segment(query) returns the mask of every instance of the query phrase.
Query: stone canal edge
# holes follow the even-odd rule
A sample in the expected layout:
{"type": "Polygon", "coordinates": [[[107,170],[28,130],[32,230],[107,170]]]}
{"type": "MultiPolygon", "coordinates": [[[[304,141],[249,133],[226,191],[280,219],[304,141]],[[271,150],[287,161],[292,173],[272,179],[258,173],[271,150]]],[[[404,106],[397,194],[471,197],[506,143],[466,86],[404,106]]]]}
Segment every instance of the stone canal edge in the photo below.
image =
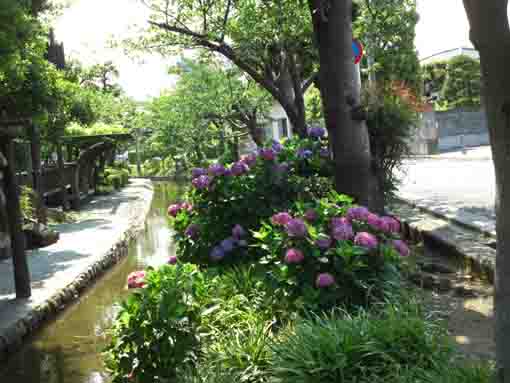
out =
{"type": "MultiPolygon", "coordinates": [[[[10,301],[6,309],[11,311],[8,316],[0,319],[0,362],[5,361],[9,355],[21,348],[25,339],[48,321],[52,319],[70,304],[76,301],[87,288],[93,285],[96,279],[127,255],[130,243],[137,238],[144,229],[145,221],[150,209],[154,193],[152,182],[148,180],[132,180],[128,186],[119,192],[113,194],[113,198],[122,201],[118,204],[125,204],[124,211],[128,211],[127,224],[110,248],[98,257],[93,256],[91,262],[85,263],[77,276],[72,282],[57,288],[41,302],[34,302],[38,299],[10,301]]],[[[105,203],[108,211],[107,197],[100,197],[101,202],[105,203]]],[[[115,215],[120,205],[115,206],[110,214],[115,215]]],[[[89,234],[89,238],[83,238],[84,241],[91,239],[89,234]]],[[[4,309],[0,305],[0,310],[4,309]]]]}

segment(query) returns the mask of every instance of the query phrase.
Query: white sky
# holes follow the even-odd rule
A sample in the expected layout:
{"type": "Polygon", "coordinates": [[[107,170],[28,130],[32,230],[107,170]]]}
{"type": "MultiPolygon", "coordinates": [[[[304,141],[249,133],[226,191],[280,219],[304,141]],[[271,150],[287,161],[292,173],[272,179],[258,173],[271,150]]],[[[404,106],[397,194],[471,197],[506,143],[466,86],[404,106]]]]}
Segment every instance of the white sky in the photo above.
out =
{"type": "MultiPolygon", "coordinates": [[[[140,99],[159,95],[161,90],[172,86],[174,81],[167,73],[167,67],[173,63],[173,59],[156,56],[144,57],[144,63],[134,62],[119,50],[108,49],[108,42],[112,36],[126,35],[133,24],[142,24],[147,20],[148,10],[137,0],[74,0],[73,5],[64,11],[63,15],[57,22],[56,29],[57,39],[64,42],[66,54],[70,54],[89,64],[112,60],[120,70],[120,84],[130,96],[140,99]]],[[[421,58],[431,55],[440,51],[461,47],[470,47],[468,23],[461,0],[418,0],[418,10],[420,14],[420,22],[417,28],[416,45],[421,58]]]]}

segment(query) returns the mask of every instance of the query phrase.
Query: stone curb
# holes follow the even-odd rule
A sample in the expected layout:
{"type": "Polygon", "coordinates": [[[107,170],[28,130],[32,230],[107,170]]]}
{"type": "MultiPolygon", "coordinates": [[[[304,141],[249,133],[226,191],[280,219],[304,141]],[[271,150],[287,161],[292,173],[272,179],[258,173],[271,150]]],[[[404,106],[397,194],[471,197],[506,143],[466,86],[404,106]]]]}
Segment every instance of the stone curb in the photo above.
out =
{"type": "Polygon", "coordinates": [[[415,243],[424,242],[428,242],[440,247],[449,256],[460,257],[466,261],[469,267],[486,276],[491,283],[494,281],[496,262],[496,251],[488,245],[493,241],[493,236],[489,237],[479,230],[472,230],[464,225],[460,225],[444,217],[439,217],[439,213],[432,214],[404,201],[400,201],[391,206],[391,214],[399,218],[402,225],[402,233],[405,239],[415,243]]]}
{"type": "Polygon", "coordinates": [[[427,213],[436,217],[443,220],[448,221],[456,225],[461,226],[469,230],[475,231],[492,238],[496,241],[496,236],[495,232],[491,231],[485,230],[476,225],[463,221],[453,217],[449,217],[443,214],[437,212],[425,206],[400,197],[397,197],[394,199],[400,203],[403,203],[418,209],[423,212],[427,213]]]}
{"type": "Polygon", "coordinates": [[[144,230],[145,221],[149,212],[154,192],[152,183],[148,183],[143,187],[150,187],[150,197],[136,204],[133,208],[140,212],[137,214],[133,215],[133,219],[127,230],[123,234],[121,239],[115,244],[111,248],[102,258],[90,265],[76,278],[76,280],[58,291],[45,302],[38,306],[32,309],[8,328],[0,329],[0,361],[6,360],[8,355],[21,348],[24,340],[38,329],[47,321],[51,319],[71,303],[77,300],[84,291],[93,284],[94,280],[97,278],[127,255],[130,243],[144,230]]]}
{"type": "Polygon", "coordinates": [[[486,156],[480,157],[450,157],[428,156],[423,155],[421,156],[416,156],[406,157],[405,160],[418,160],[422,159],[439,160],[445,160],[464,161],[491,161],[493,157],[484,157],[486,156]]]}

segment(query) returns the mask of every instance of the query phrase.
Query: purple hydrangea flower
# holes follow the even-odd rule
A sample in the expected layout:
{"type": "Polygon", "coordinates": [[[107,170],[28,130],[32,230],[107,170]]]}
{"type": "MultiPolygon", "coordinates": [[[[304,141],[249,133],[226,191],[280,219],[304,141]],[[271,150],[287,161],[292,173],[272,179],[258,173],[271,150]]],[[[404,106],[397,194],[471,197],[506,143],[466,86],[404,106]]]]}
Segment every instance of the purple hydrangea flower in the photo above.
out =
{"type": "Polygon", "coordinates": [[[395,218],[387,216],[380,218],[379,227],[380,225],[380,230],[381,230],[388,233],[399,233],[400,231],[400,223],[395,218]]]}
{"type": "Polygon", "coordinates": [[[320,127],[314,127],[310,129],[309,129],[308,133],[310,137],[315,138],[319,138],[324,137],[326,133],[325,129],[324,129],[320,127]]]}
{"type": "Polygon", "coordinates": [[[190,224],[186,229],[184,234],[192,239],[196,239],[198,237],[199,231],[199,226],[196,224],[190,224]]]}
{"type": "Polygon", "coordinates": [[[214,247],[210,254],[210,257],[212,261],[221,261],[225,256],[225,252],[222,248],[221,246],[218,246],[214,247]]]}
{"type": "Polygon", "coordinates": [[[289,220],[288,222],[285,226],[287,232],[289,236],[299,238],[305,237],[307,233],[307,228],[305,223],[303,220],[296,218],[289,220]]]}
{"type": "Polygon", "coordinates": [[[226,177],[232,176],[232,170],[230,168],[226,168],[224,174],[225,178],[226,177]]]}
{"type": "Polygon", "coordinates": [[[287,250],[284,259],[286,264],[298,264],[303,262],[304,258],[303,252],[298,249],[292,248],[287,250]]]}
{"type": "Polygon", "coordinates": [[[369,213],[366,219],[367,223],[371,226],[376,229],[380,229],[380,218],[378,215],[371,213],[369,213]]]}
{"type": "Polygon", "coordinates": [[[378,246],[378,242],[377,238],[373,235],[369,233],[365,232],[361,232],[355,235],[354,242],[355,244],[369,249],[373,249],[377,247],[378,246]]]}
{"type": "Polygon", "coordinates": [[[345,218],[334,218],[331,222],[331,234],[333,238],[339,241],[348,240],[352,239],[354,236],[353,228],[349,221],[345,218]]]}
{"type": "Polygon", "coordinates": [[[208,169],[208,173],[213,176],[221,176],[225,174],[225,170],[226,170],[224,166],[220,164],[216,163],[211,165],[210,165],[208,169]]]}
{"type": "Polygon", "coordinates": [[[278,154],[279,153],[283,150],[283,148],[282,144],[278,141],[274,140],[272,144],[272,148],[274,152],[278,154]]]}
{"type": "Polygon", "coordinates": [[[211,178],[206,175],[203,175],[196,178],[192,181],[192,184],[195,188],[200,189],[207,189],[209,186],[211,182],[211,178]]]}
{"type": "Polygon", "coordinates": [[[230,237],[222,241],[220,245],[223,250],[225,253],[229,253],[234,250],[236,244],[236,240],[234,238],[230,237]]]}
{"type": "Polygon", "coordinates": [[[394,240],[392,243],[394,248],[397,250],[402,257],[406,257],[409,256],[410,252],[410,250],[406,243],[404,241],[400,240],[394,240]]]}
{"type": "Polygon", "coordinates": [[[317,276],[316,281],[316,287],[319,288],[325,288],[331,286],[335,284],[335,279],[333,275],[329,273],[322,273],[317,276]]]}
{"type": "Polygon", "coordinates": [[[244,229],[241,225],[238,224],[234,226],[232,230],[232,236],[237,240],[239,240],[246,235],[246,231],[244,229]]]}
{"type": "Polygon", "coordinates": [[[331,237],[323,235],[322,235],[315,241],[315,245],[320,249],[322,250],[326,250],[330,248],[332,244],[332,240],[331,237]]]}
{"type": "Polygon", "coordinates": [[[259,153],[262,158],[268,161],[271,161],[275,159],[276,158],[276,154],[274,150],[271,148],[262,148],[259,153]]]}
{"type": "Polygon", "coordinates": [[[203,168],[196,168],[192,169],[192,178],[197,178],[204,175],[207,175],[207,170],[203,168]]]}
{"type": "Polygon", "coordinates": [[[320,157],[325,158],[330,158],[330,152],[328,148],[321,148],[319,152],[320,157]]]}
{"type": "Polygon", "coordinates": [[[293,218],[290,214],[285,212],[280,212],[282,213],[278,213],[272,216],[271,220],[274,225],[280,225],[285,226],[288,222],[292,220],[293,218]]]}
{"type": "Polygon", "coordinates": [[[297,152],[297,154],[298,158],[303,159],[305,159],[310,158],[313,154],[313,152],[311,150],[305,149],[299,149],[297,152]]]}
{"type": "Polygon", "coordinates": [[[347,215],[348,219],[353,220],[359,220],[366,221],[370,213],[368,209],[365,207],[362,206],[358,207],[351,208],[347,211],[347,215]]]}
{"type": "Polygon", "coordinates": [[[243,162],[241,161],[237,161],[239,162],[234,163],[231,168],[231,172],[233,176],[239,176],[248,172],[249,170],[249,166],[243,162]]]}
{"type": "Polygon", "coordinates": [[[313,222],[317,220],[318,218],[318,213],[313,209],[309,209],[305,212],[304,217],[308,222],[313,222]]]}
{"type": "Polygon", "coordinates": [[[170,256],[167,262],[167,263],[171,265],[175,265],[177,262],[178,261],[177,256],[173,255],[175,256],[170,256]]]}
{"type": "Polygon", "coordinates": [[[168,215],[175,218],[179,213],[181,210],[181,204],[173,204],[168,207],[168,215]]]}

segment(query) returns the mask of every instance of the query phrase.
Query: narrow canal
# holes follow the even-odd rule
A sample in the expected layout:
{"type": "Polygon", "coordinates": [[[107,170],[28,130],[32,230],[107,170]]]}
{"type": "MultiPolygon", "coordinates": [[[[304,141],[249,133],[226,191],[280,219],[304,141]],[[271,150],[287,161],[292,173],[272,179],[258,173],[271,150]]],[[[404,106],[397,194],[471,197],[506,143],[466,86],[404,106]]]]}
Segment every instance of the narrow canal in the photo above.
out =
{"type": "Polygon", "coordinates": [[[169,183],[156,183],[153,202],[147,219],[144,233],[130,247],[128,256],[100,279],[74,304],[41,330],[16,354],[9,359],[6,365],[0,367],[0,382],[5,383],[104,383],[110,380],[104,368],[101,353],[108,341],[107,333],[119,309],[120,302],[130,293],[126,290],[126,279],[129,273],[149,265],[157,266],[166,262],[169,256],[175,252],[166,215],[167,206],[179,196],[181,190],[177,185],[169,183]]]}

